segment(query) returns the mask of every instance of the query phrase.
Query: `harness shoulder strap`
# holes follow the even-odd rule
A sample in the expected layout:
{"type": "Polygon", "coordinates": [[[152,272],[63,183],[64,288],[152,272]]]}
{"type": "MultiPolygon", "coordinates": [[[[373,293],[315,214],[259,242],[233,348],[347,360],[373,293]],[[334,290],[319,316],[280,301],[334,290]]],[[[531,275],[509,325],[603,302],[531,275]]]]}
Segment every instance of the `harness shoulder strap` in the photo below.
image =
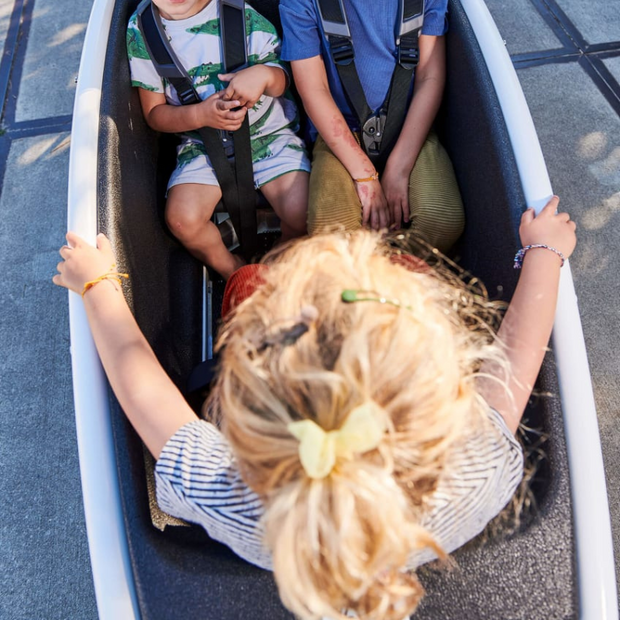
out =
{"type": "Polygon", "coordinates": [[[415,68],[419,61],[419,45],[418,41],[424,19],[424,0],[399,0],[399,16],[395,29],[395,39],[398,57],[386,100],[381,109],[374,113],[369,107],[355,66],[354,47],[345,11],[343,0],[316,0],[322,27],[328,41],[330,54],[335,64],[347,98],[359,121],[362,131],[362,142],[366,152],[375,165],[382,167],[400,132],[407,110],[407,103],[415,68]]]}
{"type": "MultiPolygon", "coordinates": [[[[198,130],[222,190],[222,198],[238,237],[244,254],[249,258],[256,253],[257,243],[256,196],[254,188],[249,125],[247,114],[241,128],[235,132],[222,132],[206,126],[198,130]],[[225,150],[224,144],[230,145],[230,151],[225,150]]],[[[201,99],[194,87],[192,80],[169,44],[157,8],[150,0],[145,0],[138,8],[138,25],[143,35],[149,55],[159,75],[169,81],[176,90],[182,105],[198,103],[201,99]]],[[[247,59],[244,5],[243,0],[220,0],[220,20],[223,42],[225,72],[237,69],[246,64],[247,59]]]]}
{"type": "Polygon", "coordinates": [[[424,0],[400,0],[400,23],[397,28],[396,37],[398,61],[393,74],[386,104],[386,114],[380,151],[380,160],[383,165],[398,138],[407,113],[407,104],[412,81],[419,61],[419,36],[421,32],[424,20],[424,0]]]}
{"type": "Polygon", "coordinates": [[[372,113],[369,106],[355,66],[355,53],[352,39],[344,7],[342,0],[317,0],[323,30],[328,40],[330,54],[334,62],[349,104],[356,115],[361,127],[372,113]]]}

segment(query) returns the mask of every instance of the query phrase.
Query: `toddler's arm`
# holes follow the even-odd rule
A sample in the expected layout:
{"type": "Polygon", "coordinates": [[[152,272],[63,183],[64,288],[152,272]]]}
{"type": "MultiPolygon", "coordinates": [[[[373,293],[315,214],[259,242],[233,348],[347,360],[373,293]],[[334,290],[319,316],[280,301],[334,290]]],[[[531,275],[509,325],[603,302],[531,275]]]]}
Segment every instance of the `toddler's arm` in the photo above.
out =
{"type": "MultiPolygon", "coordinates": [[[[366,179],[375,173],[374,166],[354,137],[330,92],[324,63],[320,55],[306,59],[290,61],[296,86],[308,115],[326,144],[347,170],[353,179],[366,179]]],[[[378,180],[361,183],[354,183],[363,209],[363,224],[369,225],[374,229],[386,228],[392,223],[381,184],[378,180]]]]}
{"type": "Polygon", "coordinates": [[[410,214],[408,185],[410,175],[440,106],[445,83],[445,37],[439,36],[421,35],[419,39],[420,60],[415,72],[414,91],[413,97],[398,139],[386,163],[382,184],[395,224],[400,225],[401,219],[408,223],[410,214]]]}
{"type": "Polygon", "coordinates": [[[243,107],[239,108],[240,104],[239,100],[223,100],[221,91],[214,94],[199,103],[188,105],[178,105],[167,104],[164,93],[158,93],[138,88],[142,110],[148,125],[154,130],[169,133],[178,133],[195,130],[205,127],[234,131],[240,127],[248,110],[243,107]]]}
{"type": "Polygon", "coordinates": [[[281,67],[260,64],[243,69],[238,72],[218,75],[219,79],[229,83],[227,88],[222,93],[222,98],[226,101],[235,100],[248,109],[252,108],[263,94],[269,97],[278,97],[285,93],[287,85],[287,75],[281,67]]]}
{"type": "MultiPolygon", "coordinates": [[[[500,412],[513,432],[517,429],[540,369],[552,329],[556,308],[561,262],[560,256],[545,248],[530,249],[525,255],[519,282],[497,335],[505,346],[510,366],[509,393],[490,380],[481,380],[482,393],[489,405],[500,412]]],[[[576,243],[575,226],[567,213],[555,213],[560,199],[554,196],[536,217],[533,209],[528,209],[522,216],[520,234],[523,245],[542,244],[553,247],[567,258],[572,254],[576,243]]],[[[482,372],[501,377],[501,370],[489,364],[482,367],[482,372]]]]}
{"type": "MultiPolygon", "coordinates": [[[[157,459],[167,441],[182,426],[198,418],[161,366],[139,328],[126,302],[120,286],[113,280],[108,279],[100,282],[84,293],[84,302],[89,322],[98,352],[111,385],[125,413],[153,456],[157,459]]],[[[115,259],[108,240],[102,233],[97,237],[97,248],[90,245],[74,233],[68,232],[66,245],[61,248],[60,253],[63,259],[58,265],[59,274],[54,276],[53,283],[81,294],[85,284],[112,270],[115,259]]]]}

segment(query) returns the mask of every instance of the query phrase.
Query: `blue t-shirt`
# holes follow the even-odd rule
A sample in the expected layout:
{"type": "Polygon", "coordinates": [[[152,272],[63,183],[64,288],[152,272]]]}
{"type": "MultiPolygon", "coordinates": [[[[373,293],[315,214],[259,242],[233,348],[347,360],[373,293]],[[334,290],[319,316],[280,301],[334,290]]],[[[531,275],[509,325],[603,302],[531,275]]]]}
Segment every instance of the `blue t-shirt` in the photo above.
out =
{"type": "MultiPolygon", "coordinates": [[[[374,111],[380,108],[386,97],[397,60],[395,33],[399,3],[395,0],[343,0],[355,51],[355,65],[370,108],[374,111]]],[[[321,29],[321,23],[315,0],[281,0],[279,7],[283,31],[282,59],[288,61],[300,60],[322,55],[332,95],[350,127],[355,130],[359,129],[358,123],[346,100],[335,66],[328,52],[327,41],[321,29]]],[[[422,35],[443,36],[447,30],[447,0],[426,0],[422,35]]]]}

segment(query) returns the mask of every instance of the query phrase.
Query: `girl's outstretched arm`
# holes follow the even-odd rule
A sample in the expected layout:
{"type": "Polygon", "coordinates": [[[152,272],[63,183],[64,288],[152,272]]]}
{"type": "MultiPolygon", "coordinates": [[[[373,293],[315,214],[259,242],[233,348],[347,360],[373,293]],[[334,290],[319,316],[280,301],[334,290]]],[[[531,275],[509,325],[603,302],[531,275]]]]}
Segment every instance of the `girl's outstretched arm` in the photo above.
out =
{"type": "MultiPolygon", "coordinates": [[[[182,426],[198,418],[162,368],[138,326],[126,302],[120,286],[114,279],[104,279],[87,290],[83,297],[88,319],[97,349],[112,388],[131,423],[155,458],[157,458],[168,439],[182,426]]],[[[86,283],[115,270],[115,258],[108,239],[102,234],[98,235],[96,248],[87,243],[76,234],[69,232],[67,236],[67,244],[59,250],[63,260],[58,265],[59,273],[52,278],[54,283],[81,294],[86,283]]]]}
{"type": "MultiPolygon", "coordinates": [[[[509,363],[508,392],[495,382],[483,379],[481,383],[482,393],[489,405],[499,411],[512,431],[516,432],[541,366],[551,333],[555,314],[562,261],[556,253],[546,248],[535,248],[525,252],[519,281],[497,336],[505,346],[509,363]]],[[[519,232],[523,246],[542,244],[556,249],[567,259],[572,253],[576,243],[575,226],[567,213],[556,213],[559,202],[559,197],[553,197],[536,217],[532,208],[523,213],[519,232]]],[[[501,370],[489,364],[482,367],[482,372],[501,377],[501,370]]]]}

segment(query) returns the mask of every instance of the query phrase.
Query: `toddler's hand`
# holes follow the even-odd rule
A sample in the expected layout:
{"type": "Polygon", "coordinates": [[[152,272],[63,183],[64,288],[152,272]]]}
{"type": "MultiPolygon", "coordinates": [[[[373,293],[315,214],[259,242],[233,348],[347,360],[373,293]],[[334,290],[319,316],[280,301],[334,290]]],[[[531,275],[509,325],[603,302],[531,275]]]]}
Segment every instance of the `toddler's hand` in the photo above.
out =
{"type": "Polygon", "coordinates": [[[412,170],[404,170],[388,158],[381,180],[381,184],[383,189],[392,218],[392,229],[399,229],[403,222],[408,223],[410,218],[409,193],[409,177],[412,170]]]}
{"type": "Polygon", "coordinates": [[[93,247],[72,231],[66,234],[67,244],[61,247],[59,253],[64,260],[57,264],[58,275],[53,276],[53,283],[81,294],[86,282],[92,281],[106,273],[114,270],[115,258],[109,241],[105,235],[101,234],[97,235],[97,247],[93,247]]]}
{"type": "Polygon", "coordinates": [[[542,244],[550,246],[561,252],[567,259],[572,253],[576,244],[576,224],[570,220],[568,213],[556,213],[560,198],[554,196],[536,217],[532,208],[523,213],[519,230],[521,241],[524,246],[536,244],[542,244]]]}
{"type": "Polygon", "coordinates": [[[228,131],[236,131],[241,125],[247,113],[247,108],[240,107],[240,100],[225,100],[222,95],[223,91],[212,95],[203,101],[197,104],[201,109],[202,122],[199,126],[205,126],[228,131]]]}
{"type": "Polygon", "coordinates": [[[234,73],[220,74],[217,77],[224,82],[228,82],[228,87],[221,92],[223,100],[234,100],[238,101],[240,105],[248,109],[252,108],[264,93],[268,86],[270,81],[270,71],[272,68],[262,65],[256,65],[234,73]]]}
{"type": "Polygon", "coordinates": [[[362,206],[362,225],[369,226],[374,230],[381,230],[390,227],[392,219],[384,193],[380,182],[377,180],[359,183],[355,183],[356,190],[362,206]]]}

